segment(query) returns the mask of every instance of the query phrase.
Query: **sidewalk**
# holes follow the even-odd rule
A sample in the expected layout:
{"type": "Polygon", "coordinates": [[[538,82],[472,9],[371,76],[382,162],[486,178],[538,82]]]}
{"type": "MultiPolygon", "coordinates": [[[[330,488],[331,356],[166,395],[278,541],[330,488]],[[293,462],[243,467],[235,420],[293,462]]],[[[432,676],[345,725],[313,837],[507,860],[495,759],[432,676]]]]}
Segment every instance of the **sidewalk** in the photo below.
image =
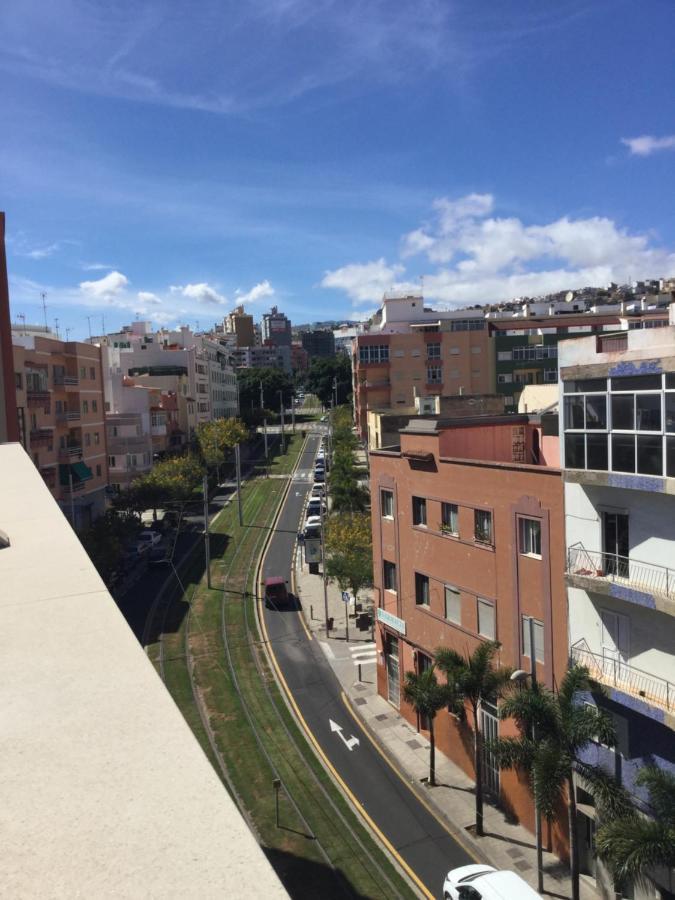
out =
{"type": "MultiPolygon", "coordinates": [[[[437,749],[436,754],[437,787],[429,788],[426,783],[429,771],[429,744],[390,704],[377,694],[375,671],[376,649],[371,640],[370,629],[359,631],[352,616],[349,622],[349,643],[345,639],[345,608],[339,589],[333,584],[328,584],[328,615],[335,620],[330,639],[325,636],[323,583],[320,575],[309,575],[308,566],[301,563],[301,550],[299,546],[295,562],[295,588],[300,599],[306,624],[319,643],[350,701],[354,713],[360,717],[366,729],[412,788],[446,821],[449,828],[478,859],[500,869],[513,869],[536,889],[537,876],[534,836],[522,826],[508,823],[499,809],[487,804],[484,808],[485,837],[477,839],[466,829],[476,821],[473,782],[437,749]]],[[[552,854],[544,851],[544,885],[546,894],[562,898],[571,898],[571,886],[567,867],[552,854]]],[[[581,877],[581,900],[594,900],[599,896],[591,880],[581,877]]]]}

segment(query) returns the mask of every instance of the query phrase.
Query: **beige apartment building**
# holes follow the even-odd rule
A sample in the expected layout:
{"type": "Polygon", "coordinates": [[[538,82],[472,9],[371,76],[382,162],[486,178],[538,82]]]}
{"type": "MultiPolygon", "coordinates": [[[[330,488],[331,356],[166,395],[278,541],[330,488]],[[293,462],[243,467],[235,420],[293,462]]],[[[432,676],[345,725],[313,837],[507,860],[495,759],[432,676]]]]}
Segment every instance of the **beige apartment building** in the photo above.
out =
{"type": "Polygon", "coordinates": [[[495,389],[494,357],[487,322],[482,311],[467,310],[439,311],[424,306],[423,298],[418,295],[385,295],[382,306],[369,332],[356,337],[353,343],[353,387],[356,425],[362,441],[368,438],[368,412],[374,410],[394,410],[414,407],[419,398],[490,393],[495,389]]]}
{"type": "Polygon", "coordinates": [[[25,330],[12,333],[17,410],[21,442],[72,525],[78,530],[87,527],[105,508],[105,499],[108,480],[104,399],[100,349],[87,343],[62,341],[46,334],[41,336],[25,330]]]}

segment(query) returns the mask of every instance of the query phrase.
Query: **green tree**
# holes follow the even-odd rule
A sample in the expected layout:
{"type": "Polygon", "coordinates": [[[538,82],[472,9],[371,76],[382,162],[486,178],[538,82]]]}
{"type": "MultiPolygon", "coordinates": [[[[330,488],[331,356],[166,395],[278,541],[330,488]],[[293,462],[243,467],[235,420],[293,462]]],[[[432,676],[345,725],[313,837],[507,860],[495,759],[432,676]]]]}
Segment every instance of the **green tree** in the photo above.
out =
{"type": "Polygon", "coordinates": [[[578,694],[599,688],[590,678],[587,668],[575,665],[567,671],[556,693],[536,683],[512,692],[501,705],[500,718],[514,718],[521,732],[521,737],[499,739],[490,746],[503,768],[517,768],[529,776],[540,813],[550,820],[561,803],[567,801],[571,872],[573,900],[579,900],[579,861],[576,829],[577,819],[574,774],[575,770],[591,782],[603,773],[583,760],[583,753],[590,743],[598,740],[609,746],[615,744],[615,732],[610,718],[594,706],[579,702],[578,694]]]}
{"type": "Polygon", "coordinates": [[[609,868],[618,886],[628,883],[649,884],[651,871],[661,868],[675,868],[675,775],[655,766],[647,766],[638,773],[636,783],[648,789],[650,816],[642,815],[632,804],[627,791],[612,778],[608,779],[607,788],[601,794],[598,789],[603,782],[591,784],[601,822],[595,836],[595,846],[597,855],[609,868]]]}
{"type": "Polygon", "coordinates": [[[149,473],[134,480],[126,497],[119,498],[119,504],[127,502],[131,508],[143,509],[152,507],[156,511],[157,506],[170,502],[185,502],[193,498],[193,492],[200,482],[202,475],[202,466],[196,455],[176,457],[157,462],[149,473]],[[153,502],[148,506],[147,501],[151,498],[153,502]]]}
{"type": "Polygon", "coordinates": [[[452,691],[448,685],[438,683],[434,665],[418,673],[411,671],[406,672],[403,688],[403,695],[405,699],[413,708],[418,715],[426,718],[428,725],[430,746],[429,769],[429,785],[434,787],[436,783],[435,772],[435,733],[434,724],[437,713],[448,704],[454,702],[452,691]]]}
{"type": "Polygon", "coordinates": [[[305,388],[316,395],[324,406],[328,406],[334,398],[333,384],[337,386],[337,405],[344,404],[352,397],[352,375],[350,358],[344,354],[338,354],[332,357],[313,359],[303,379],[305,388]]]}
{"type": "Polygon", "coordinates": [[[248,439],[248,430],[239,419],[229,418],[205,422],[198,426],[196,434],[196,440],[202,462],[208,468],[222,464],[231,450],[237,445],[248,439]]]}
{"type": "Polygon", "coordinates": [[[238,370],[238,378],[240,409],[250,411],[260,407],[260,385],[262,381],[263,391],[263,405],[265,409],[278,411],[280,404],[279,389],[283,392],[284,405],[287,406],[291,403],[294,387],[292,378],[281,369],[274,367],[261,367],[257,368],[242,369],[238,370]]]}
{"type": "Polygon", "coordinates": [[[326,569],[328,577],[334,580],[343,591],[351,591],[356,601],[360,592],[373,584],[372,546],[372,535],[370,517],[362,512],[342,515],[331,515],[326,524],[325,544],[326,552],[326,569]]]}
{"type": "Polygon", "coordinates": [[[133,513],[120,511],[111,508],[93,522],[91,526],[84,531],[80,537],[83,546],[104,582],[109,583],[113,573],[119,569],[125,543],[133,537],[138,528],[138,518],[133,513]]]}
{"type": "Polygon", "coordinates": [[[479,644],[471,654],[462,655],[448,648],[438,648],[435,654],[436,663],[446,676],[448,682],[453,688],[457,697],[468,703],[472,712],[474,739],[475,801],[476,834],[482,836],[484,832],[483,821],[483,762],[484,744],[480,721],[479,709],[482,702],[496,704],[510,683],[511,669],[505,667],[495,666],[495,658],[501,646],[499,642],[487,641],[479,644]]]}

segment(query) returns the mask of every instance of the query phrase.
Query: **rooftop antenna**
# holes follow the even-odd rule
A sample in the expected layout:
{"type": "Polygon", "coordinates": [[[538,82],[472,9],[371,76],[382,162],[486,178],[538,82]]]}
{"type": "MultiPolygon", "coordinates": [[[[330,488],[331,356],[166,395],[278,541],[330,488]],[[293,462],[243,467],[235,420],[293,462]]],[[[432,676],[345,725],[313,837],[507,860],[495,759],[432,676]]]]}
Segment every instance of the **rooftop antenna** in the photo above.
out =
{"type": "Polygon", "coordinates": [[[87,315],[89,316],[86,316],[88,323],[89,339],[91,343],[92,336],[91,325],[91,321],[92,315],[87,315]]]}
{"type": "Polygon", "coordinates": [[[54,320],[55,326],[55,328],[57,339],[60,339],[59,325],[59,321],[57,316],[54,320]]]}
{"type": "Polygon", "coordinates": [[[70,332],[72,329],[67,327],[65,330],[66,340],[67,343],[69,340],[69,336],[70,332]]]}
{"type": "Polygon", "coordinates": [[[41,294],[43,310],[45,326],[45,331],[47,332],[49,331],[47,317],[46,293],[44,290],[41,294]]]}
{"type": "Polygon", "coordinates": [[[26,318],[25,314],[17,314],[17,318],[21,320],[22,320],[22,331],[25,335],[25,322],[26,318]]]}
{"type": "Polygon", "coordinates": [[[105,319],[104,314],[101,314],[102,328],[102,334],[105,335],[105,319]]]}

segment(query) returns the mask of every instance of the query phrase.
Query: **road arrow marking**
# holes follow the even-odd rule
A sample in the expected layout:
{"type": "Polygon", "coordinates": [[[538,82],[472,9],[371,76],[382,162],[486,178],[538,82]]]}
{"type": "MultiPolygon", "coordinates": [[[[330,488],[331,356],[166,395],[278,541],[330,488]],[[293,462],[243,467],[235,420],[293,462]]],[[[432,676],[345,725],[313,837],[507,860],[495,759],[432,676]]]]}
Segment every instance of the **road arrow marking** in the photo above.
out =
{"type": "Polygon", "coordinates": [[[344,736],[342,727],[329,718],[329,723],[331,732],[337,732],[340,738],[348,749],[352,751],[355,746],[359,746],[359,739],[353,735],[347,740],[344,736]]]}

